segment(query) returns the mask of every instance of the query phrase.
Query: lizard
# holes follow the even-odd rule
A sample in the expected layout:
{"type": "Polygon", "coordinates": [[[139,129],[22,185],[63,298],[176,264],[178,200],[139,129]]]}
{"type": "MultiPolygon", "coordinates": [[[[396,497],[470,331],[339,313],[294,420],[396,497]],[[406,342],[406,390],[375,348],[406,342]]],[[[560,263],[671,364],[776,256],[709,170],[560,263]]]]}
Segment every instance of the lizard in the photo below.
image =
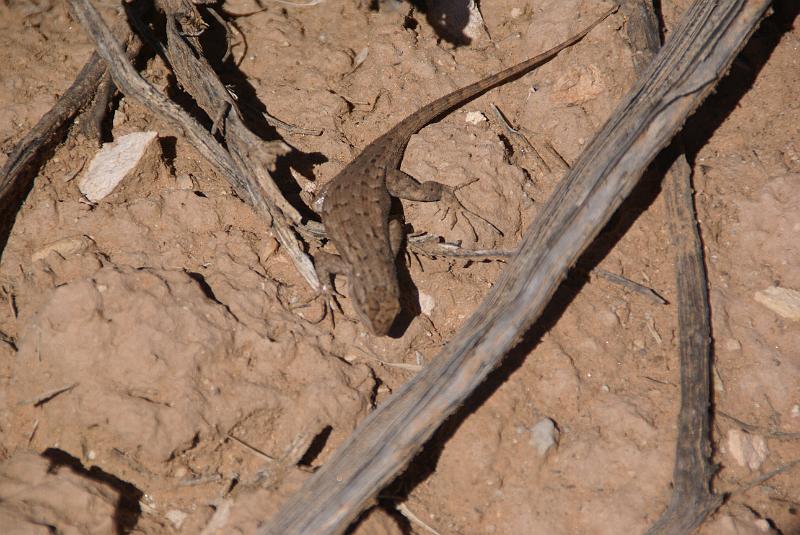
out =
{"type": "Polygon", "coordinates": [[[322,201],[321,217],[327,236],[336,248],[338,256],[319,250],[315,255],[315,266],[322,285],[322,292],[331,295],[331,275],[342,274],[348,277],[349,296],[359,320],[376,336],[387,335],[400,309],[400,293],[395,263],[402,239],[402,224],[396,219],[390,218],[391,196],[414,201],[442,201],[450,208],[465,211],[452,187],[433,181],[420,182],[399,169],[410,137],[428,124],[493,88],[517,78],[553,58],[560,52],[580,41],[593,29],[619,8],[615,5],[582,31],[544,52],[443,96],[418,109],[368,145],[328,183],[322,201]]]}

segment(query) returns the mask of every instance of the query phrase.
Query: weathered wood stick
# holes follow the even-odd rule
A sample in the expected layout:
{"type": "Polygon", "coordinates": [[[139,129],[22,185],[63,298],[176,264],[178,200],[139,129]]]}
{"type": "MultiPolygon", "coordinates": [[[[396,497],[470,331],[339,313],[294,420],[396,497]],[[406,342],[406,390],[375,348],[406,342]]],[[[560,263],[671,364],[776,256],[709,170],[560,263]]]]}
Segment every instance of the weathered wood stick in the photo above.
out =
{"type": "Polygon", "coordinates": [[[735,56],[749,38],[770,5],[770,0],[696,0],[684,15],[674,33],[575,164],[527,232],[516,258],[510,263],[488,296],[431,364],[412,379],[359,425],[353,434],[258,533],[262,535],[332,534],[341,532],[390,480],[398,474],[439,426],[491,372],[538,317],[578,256],[592,241],[639,180],[644,170],[725,74],[735,56]]]}
{"type": "MultiPolygon", "coordinates": [[[[681,395],[672,486],[672,496],[668,507],[645,535],[681,535],[693,532],[722,502],[722,497],[711,492],[710,483],[715,467],[710,463],[711,447],[710,429],[711,381],[711,328],[704,260],[692,195],[691,172],[678,135],[674,139],[668,152],[677,154],[665,177],[662,194],[666,207],[675,261],[677,297],[681,395]]],[[[642,72],[660,49],[658,21],[651,0],[627,0],[622,5],[627,17],[627,30],[634,52],[636,71],[642,72]]]]}

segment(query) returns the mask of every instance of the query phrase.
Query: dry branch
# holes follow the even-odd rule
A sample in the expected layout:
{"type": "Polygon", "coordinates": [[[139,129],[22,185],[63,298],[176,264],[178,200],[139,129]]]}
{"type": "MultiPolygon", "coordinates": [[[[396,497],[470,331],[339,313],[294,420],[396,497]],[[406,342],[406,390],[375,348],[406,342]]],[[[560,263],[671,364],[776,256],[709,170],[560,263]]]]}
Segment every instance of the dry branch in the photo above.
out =
{"type": "MultiPolygon", "coordinates": [[[[677,136],[671,147],[678,154],[667,173],[663,192],[675,256],[679,342],[681,397],[671,500],[666,510],[646,533],[650,535],[679,535],[689,533],[698,527],[722,502],[722,498],[710,492],[710,482],[715,470],[710,461],[711,450],[710,427],[711,381],[711,325],[703,254],[692,196],[691,170],[677,136]]],[[[636,70],[641,72],[660,49],[658,23],[651,0],[628,0],[623,7],[628,19],[628,34],[633,48],[636,70]]]]}
{"type": "MultiPolygon", "coordinates": [[[[25,137],[17,143],[0,171],[0,216],[5,224],[13,215],[22,196],[29,186],[34,173],[30,173],[32,165],[50,148],[62,139],[59,134],[63,132],[66,125],[82,110],[90,104],[107,71],[105,63],[95,51],[90,57],[73,82],[56,103],[37,123],[25,137]]],[[[122,36],[122,42],[131,41],[132,35],[127,26],[116,33],[122,36]]],[[[131,42],[128,48],[128,54],[135,57],[140,48],[138,42],[131,42]]],[[[104,96],[98,95],[98,101],[104,96]]]]}
{"type": "Polygon", "coordinates": [[[671,38],[579,158],[528,231],[517,254],[485,300],[433,362],[367,418],[332,458],[293,495],[259,533],[276,535],[329,534],[340,532],[408,462],[448,415],[452,414],[500,361],[539,316],[569,269],[633,188],[652,159],[669,141],[722,77],[770,5],[770,0],[696,0],[686,13],[671,38]]]}
{"type": "Polygon", "coordinates": [[[78,19],[95,43],[97,52],[107,64],[113,81],[125,95],[136,100],[181,130],[205,159],[214,166],[230,183],[240,197],[251,205],[269,223],[277,238],[301,274],[314,290],[320,287],[312,262],[303,251],[291,225],[299,222],[300,216],[285,200],[275,186],[269,173],[269,168],[274,162],[274,157],[286,146],[280,143],[269,144],[258,138],[242,124],[236,106],[229,94],[200,54],[196,55],[175,29],[175,17],[179,14],[188,15],[180,20],[188,24],[197,12],[180,3],[165,2],[169,24],[173,25],[170,51],[175,59],[180,53],[180,62],[176,61],[183,69],[175,72],[184,84],[199,91],[195,97],[206,109],[217,127],[225,126],[226,138],[231,145],[230,153],[217,140],[185,111],[142,78],[126,58],[119,44],[89,0],[69,0],[78,19]],[[209,103],[208,99],[216,99],[216,106],[209,103]]]}

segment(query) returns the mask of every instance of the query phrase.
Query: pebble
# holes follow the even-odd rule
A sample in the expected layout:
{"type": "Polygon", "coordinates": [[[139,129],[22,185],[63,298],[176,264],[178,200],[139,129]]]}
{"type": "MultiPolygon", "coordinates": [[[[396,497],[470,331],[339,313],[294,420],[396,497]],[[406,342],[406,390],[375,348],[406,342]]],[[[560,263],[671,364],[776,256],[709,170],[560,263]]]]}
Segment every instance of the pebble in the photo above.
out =
{"type": "Polygon", "coordinates": [[[768,452],[766,442],[762,436],[751,434],[739,429],[729,429],[727,442],[729,453],[740,466],[746,466],[752,470],[756,470],[762,465],[766,458],[768,452]]]}
{"type": "Polygon", "coordinates": [[[176,529],[180,529],[181,526],[187,517],[187,513],[179,510],[174,509],[166,512],[165,516],[173,525],[176,529]]]}
{"type": "Polygon", "coordinates": [[[487,121],[486,116],[482,112],[478,111],[471,111],[466,114],[465,121],[470,124],[475,125],[487,121]]]}
{"type": "Polygon", "coordinates": [[[92,160],[85,174],[78,182],[78,187],[82,194],[91,202],[98,202],[110,194],[123,179],[141,174],[147,167],[152,167],[154,163],[161,155],[157,132],[137,132],[121,136],[112,143],[104,144],[92,160]]]}
{"type": "Polygon", "coordinates": [[[773,286],[760,291],[755,292],[754,299],[780,316],[791,320],[800,321],[800,291],[777,286],[773,286]]]}
{"type": "Polygon", "coordinates": [[[430,317],[435,307],[435,299],[430,295],[420,291],[419,294],[419,299],[420,309],[422,313],[430,317]]]}
{"type": "Polygon", "coordinates": [[[560,434],[553,420],[549,418],[544,418],[535,424],[531,429],[531,437],[530,442],[537,451],[540,456],[544,456],[549,450],[558,444],[560,434]]]}

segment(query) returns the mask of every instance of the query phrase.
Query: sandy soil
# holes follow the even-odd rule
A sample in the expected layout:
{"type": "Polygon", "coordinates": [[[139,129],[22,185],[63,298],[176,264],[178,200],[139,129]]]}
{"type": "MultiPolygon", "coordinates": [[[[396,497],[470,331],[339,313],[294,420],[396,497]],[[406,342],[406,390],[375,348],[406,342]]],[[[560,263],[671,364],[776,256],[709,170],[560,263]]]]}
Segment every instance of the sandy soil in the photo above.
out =
{"type": "MultiPolygon", "coordinates": [[[[132,101],[123,98],[113,118],[113,135],[156,129],[162,139],[163,165],[94,205],[84,202],[72,177],[97,148],[73,133],[43,167],[14,224],[0,263],[0,523],[5,533],[107,533],[135,531],[146,534],[251,532],[347,437],[360,420],[437,353],[498,277],[504,264],[411,258],[402,277],[410,319],[396,338],[373,338],[358,324],[346,298],[336,324],[317,322],[321,306],[297,307],[313,296],[263,224],[177,132],[132,101]]],[[[595,266],[647,285],[674,304],[674,271],[658,182],[641,186],[561,290],[542,324],[510,361],[430,443],[409,472],[390,487],[355,534],[429,533],[396,510],[399,503],[442,534],[588,534],[641,533],[657,518],[669,499],[678,393],[675,310],[586,273],[595,266]],[[556,425],[557,443],[545,450],[541,438],[548,419],[556,425]]],[[[685,129],[709,271],[715,346],[715,489],[733,494],[702,530],[703,534],[800,533],[800,466],[757,484],[758,478],[800,457],[800,318],[770,301],[771,287],[800,292],[800,29],[793,26],[797,8],[785,0],[740,56],[724,84],[685,129]]],[[[279,165],[277,177],[306,201],[367,143],[429,100],[553,45],[601,11],[595,1],[497,0],[480,5],[487,26],[476,30],[471,44],[457,47],[438,36],[430,18],[401,3],[370,11],[363,2],[329,0],[307,8],[266,1],[264,11],[236,18],[233,52],[242,68],[227,79],[245,106],[266,105],[271,114],[300,127],[323,129],[322,136],[281,135],[294,149],[279,165]]],[[[621,15],[615,15],[580,43],[534,73],[475,100],[412,138],[402,167],[411,174],[455,185],[478,179],[458,193],[466,205],[502,229],[502,236],[477,222],[478,246],[513,248],[563,173],[635,79],[621,15]],[[490,105],[496,104],[542,156],[523,151],[498,121],[490,105]]],[[[62,2],[0,1],[0,146],[7,153],[70,83],[93,48],[62,2]]],[[[472,233],[463,219],[453,229],[436,214],[436,206],[403,202],[406,218],[415,228],[473,245],[472,233]]],[[[666,26],[673,26],[689,0],[662,1],[666,26]]],[[[169,83],[165,67],[153,60],[145,74],[163,88],[169,83]]],[[[259,7],[251,0],[234,0],[224,5],[230,13],[250,13],[259,7]]]]}

